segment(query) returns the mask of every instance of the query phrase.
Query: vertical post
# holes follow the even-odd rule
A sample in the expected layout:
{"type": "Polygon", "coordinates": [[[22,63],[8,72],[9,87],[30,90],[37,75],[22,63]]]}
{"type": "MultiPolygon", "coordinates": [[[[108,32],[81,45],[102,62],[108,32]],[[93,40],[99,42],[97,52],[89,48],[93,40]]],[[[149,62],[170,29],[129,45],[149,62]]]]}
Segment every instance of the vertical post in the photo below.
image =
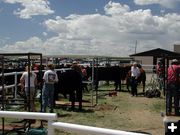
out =
{"type": "Polygon", "coordinates": [[[15,75],[14,78],[14,82],[15,86],[14,91],[14,98],[16,101],[17,97],[17,85],[18,87],[17,81],[18,83],[17,78],[17,72],[15,72],[14,75],[15,75]]]}
{"type": "Polygon", "coordinates": [[[167,60],[166,57],[166,55],[164,55],[163,60],[163,68],[164,66],[163,71],[164,69],[163,74],[164,72],[163,77],[163,93],[165,97],[165,85],[167,77],[167,68],[168,68],[166,60],[167,60]]]}
{"type": "Polygon", "coordinates": [[[95,88],[96,92],[96,106],[98,103],[98,87],[99,83],[98,74],[98,56],[96,59],[96,78],[95,82],[96,80],[95,85],[98,85],[94,87],[97,87],[95,88]]]}
{"type": "MultiPolygon", "coordinates": [[[[2,109],[4,112],[4,99],[6,98],[5,95],[4,82],[4,56],[1,56],[2,61],[1,59],[2,67],[2,109]]],[[[2,118],[2,134],[4,134],[4,126],[5,120],[6,119],[2,118]]]]}
{"type": "Polygon", "coordinates": [[[30,60],[30,53],[28,53],[28,95],[29,93],[28,102],[28,110],[30,113],[31,108],[30,110],[30,67],[31,69],[30,65],[31,67],[30,60]]]}
{"type": "Polygon", "coordinates": [[[168,78],[168,72],[169,62],[169,58],[167,57],[166,61],[166,65],[165,69],[166,73],[165,71],[166,77],[166,81],[164,78],[164,90],[163,88],[164,95],[166,99],[165,102],[166,100],[165,104],[166,102],[166,115],[168,112],[167,108],[168,110],[167,103],[167,93],[166,92],[168,87],[168,83],[166,83],[168,78]]]}
{"type": "Polygon", "coordinates": [[[136,39],[135,46],[135,55],[136,53],[137,45],[137,41],[136,39]]]}
{"type": "Polygon", "coordinates": [[[157,61],[157,57],[153,56],[153,73],[156,73],[156,69],[157,61]]]}
{"type": "Polygon", "coordinates": [[[40,66],[39,71],[40,84],[40,88],[41,92],[40,91],[41,95],[40,97],[41,107],[41,112],[42,110],[42,84],[43,86],[42,82],[43,84],[42,77],[42,53],[40,56],[40,64],[39,68],[40,66]]]}
{"type": "Polygon", "coordinates": [[[94,59],[93,57],[92,64],[92,68],[91,66],[92,70],[91,83],[91,88],[92,88],[91,92],[92,90],[91,95],[91,97],[92,101],[91,99],[92,103],[92,107],[93,105],[93,95],[94,91],[93,93],[94,89],[94,59]]]}
{"type": "Polygon", "coordinates": [[[54,122],[52,120],[48,120],[48,135],[54,135],[54,129],[52,123],[54,122]]]}

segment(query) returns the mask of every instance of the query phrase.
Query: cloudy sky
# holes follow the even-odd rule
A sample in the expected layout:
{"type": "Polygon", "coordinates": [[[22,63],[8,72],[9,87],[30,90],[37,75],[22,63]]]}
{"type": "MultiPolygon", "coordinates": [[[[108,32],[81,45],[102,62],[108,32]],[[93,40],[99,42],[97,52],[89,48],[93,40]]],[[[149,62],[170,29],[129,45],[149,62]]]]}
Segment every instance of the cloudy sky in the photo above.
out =
{"type": "Polygon", "coordinates": [[[167,49],[173,51],[173,44],[180,44],[180,0],[0,0],[0,52],[39,52],[45,55],[67,55],[71,54],[80,55],[120,56],[128,56],[132,54],[144,51],[157,48],[167,49]]]}

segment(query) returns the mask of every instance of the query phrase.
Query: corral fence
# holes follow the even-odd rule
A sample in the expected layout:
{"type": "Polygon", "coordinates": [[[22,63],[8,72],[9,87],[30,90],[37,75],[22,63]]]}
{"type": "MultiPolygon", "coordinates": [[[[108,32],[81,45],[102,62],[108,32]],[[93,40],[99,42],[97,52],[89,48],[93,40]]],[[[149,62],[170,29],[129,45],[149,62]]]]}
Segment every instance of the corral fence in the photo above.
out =
{"type": "MultiPolygon", "coordinates": [[[[59,122],[55,122],[57,119],[57,115],[53,113],[44,113],[30,112],[26,112],[8,111],[0,111],[0,117],[3,118],[15,118],[28,119],[32,119],[47,120],[48,122],[48,135],[54,135],[54,130],[57,129],[67,130],[68,131],[82,133],[86,134],[103,135],[146,135],[142,133],[140,133],[129,132],[123,131],[110,129],[94,127],[90,126],[81,125],[66,123],[59,122]]],[[[14,84],[9,85],[4,87],[6,89],[12,88],[13,91],[14,89],[14,99],[17,99],[17,91],[18,83],[17,85],[18,80],[17,79],[17,75],[24,73],[22,72],[14,72],[10,73],[5,73],[4,76],[13,75],[14,75],[14,84]]],[[[62,72],[67,69],[56,69],[56,71],[62,71],[62,72]]],[[[94,84],[90,81],[89,83],[90,83],[94,84]]],[[[1,77],[3,75],[1,74],[0,74],[1,77]]],[[[2,89],[1,86],[0,89],[2,89]]]]}
{"type": "MultiPolygon", "coordinates": [[[[13,76],[14,74],[14,83],[9,85],[5,85],[4,88],[5,90],[10,89],[13,91],[14,91],[14,99],[17,99],[17,95],[18,83],[18,78],[17,80],[18,77],[17,76],[22,74],[24,71],[20,71],[22,72],[18,72],[4,73],[5,78],[7,76],[13,76]]],[[[64,71],[71,69],[69,68],[66,68],[62,69],[55,69],[55,71],[57,71],[66,72],[64,71]]],[[[85,81],[82,83],[92,84],[93,79],[91,82],[91,80],[89,81],[85,81]]],[[[0,90],[2,90],[2,88],[0,85],[0,90]]],[[[39,72],[37,71],[32,71],[35,72],[39,72]]],[[[1,74],[0,74],[1,77],[3,75],[1,74]]],[[[41,70],[44,71],[46,70],[41,70]]]]}
{"type": "Polygon", "coordinates": [[[13,118],[30,119],[46,120],[48,121],[47,132],[48,130],[48,135],[54,135],[55,133],[54,129],[62,129],[68,131],[82,133],[86,134],[103,135],[146,135],[142,133],[137,133],[129,132],[125,131],[117,130],[102,128],[94,127],[90,126],[86,126],[82,125],[74,124],[59,122],[55,122],[57,119],[57,114],[55,113],[47,113],[29,112],[25,112],[7,111],[0,111],[0,117],[5,118],[13,118]]]}
{"type": "Polygon", "coordinates": [[[153,73],[156,69],[156,65],[142,65],[143,69],[148,73],[153,73]]]}
{"type": "MultiPolygon", "coordinates": [[[[17,97],[18,83],[18,77],[16,77],[24,72],[22,71],[23,72],[18,72],[4,73],[4,76],[10,76],[14,75],[14,83],[9,85],[5,85],[4,88],[6,91],[7,89],[12,91],[14,93],[13,96],[13,100],[16,101],[17,101],[17,97]]],[[[153,72],[153,69],[156,67],[153,65],[142,65],[144,69],[147,73],[148,77],[147,77],[148,79],[146,80],[150,80],[151,78],[151,76],[153,72]]],[[[91,80],[82,82],[85,83],[91,86],[91,89],[94,89],[93,80],[94,82],[94,67],[92,67],[92,75],[91,80]]],[[[58,71],[65,72],[63,71],[70,69],[68,68],[65,68],[61,69],[56,69],[54,70],[58,71]]],[[[93,96],[93,92],[92,90],[91,97],[92,105],[94,105],[93,100],[94,99],[93,96]]],[[[0,90],[2,90],[2,86],[0,86],[0,90]]],[[[1,74],[0,74],[1,77],[3,75],[1,74]]],[[[37,72],[39,71],[35,71],[33,72],[37,72]]],[[[103,83],[102,81],[100,84],[103,83]]],[[[44,69],[43,71],[45,71],[44,69]]]]}

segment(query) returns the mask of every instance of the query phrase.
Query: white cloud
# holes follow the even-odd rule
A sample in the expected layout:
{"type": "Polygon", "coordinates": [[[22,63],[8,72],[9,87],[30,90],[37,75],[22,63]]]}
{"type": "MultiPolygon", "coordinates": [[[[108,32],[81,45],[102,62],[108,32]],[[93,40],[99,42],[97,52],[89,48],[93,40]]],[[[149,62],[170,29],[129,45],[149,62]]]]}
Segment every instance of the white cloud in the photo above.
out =
{"type": "Polygon", "coordinates": [[[96,9],[95,8],[95,12],[98,12],[100,10],[96,9]]]}
{"type": "Polygon", "coordinates": [[[20,3],[23,8],[23,9],[18,8],[18,9],[14,11],[14,14],[19,16],[20,18],[25,19],[29,19],[33,17],[31,16],[42,15],[46,15],[54,13],[54,11],[50,9],[49,5],[51,4],[46,0],[4,0],[4,2],[12,4],[20,3]]]}
{"type": "Polygon", "coordinates": [[[43,44],[42,40],[37,37],[33,37],[25,41],[19,41],[14,44],[8,44],[1,48],[1,50],[5,51],[3,52],[7,52],[11,53],[14,52],[14,53],[18,52],[22,52],[26,53],[31,52],[35,52],[39,53],[40,52],[44,53],[43,44]]]}
{"type": "MultiPolygon", "coordinates": [[[[170,45],[177,41],[179,41],[179,37],[176,35],[179,35],[180,23],[177,21],[180,15],[176,14],[168,14],[163,17],[161,16],[153,16],[150,9],[144,10],[141,9],[132,11],[128,8],[126,8],[118,3],[109,2],[105,7],[106,15],[97,14],[85,15],[71,15],[63,19],[63,18],[58,17],[54,19],[50,19],[44,22],[44,24],[47,28],[49,30],[56,33],[59,35],[58,40],[66,41],[65,43],[67,48],[73,48],[73,51],[76,50],[84,44],[84,49],[81,53],[85,53],[107,55],[122,56],[126,56],[134,52],[132,46],[134,47],[135,41],[138,40],[140,44],[137,45],[140,46],[137,51],[138,52],[146,50],[149,46],[153,47],[151,48],[162,47],[166,49],[170,49],[170,45]],[[133,50],[129,53],[128,50],[133,50]]],[[[56,38],[51,40],[57,40],[56,38]]],[[[79,51],[76,53],[80,53],[79,51]]],[[[61,44],[61,42],[58,43],[61,44]]]]}
{"type": "Polygon", "coordinates": [[[180,0],[134,0],[135,4],[142,5],[143,5],[158,4],[164,7],[169,8],[173,8],[177,7],[177,3],[180,3],[180,0]]]}
{"type": "Polygon", "coordinates": [[[104,8],[104,9],[106,13],[107,14],[111,14],[109,15],[116,14],[122,14],[130,10],[128,5],[122,5],[119,3],[115,3],[111,1],[109,1],[109,2],[104,8]]]}
{"type": "Polygon", "coordinates": [[[137,48],[137,52],[145,51],[149,49],[157,48],[158,47],[166,49],[171,49],[172,45],[180,40],[179,34],[180,32],[180,14],[166,14],[163,16],[153,16],[150,9],[143,10],[141,9],[132,11],[128,8],[124,8],[120,3],[109,2],[104,8],[107,14],[103,15],[99,14],[78,15],[74,14],[68,16],[64,18],[58,16],[54,19],[50,19],[46,20],[43,24],[47,29],[47,30],[56,34],[56,36],[50,38],[43,41],[37,37],[30,38],[26,41],[22,41],[11,45],[7,45],[2,49],[6,50],[29,51],[42,52],[48,54],[82,54],[95,55],[118,56],[127,56],[134,53],[135,41],[138,40],[137,48]],[[108,7],[109,4],[112,7],[108,7]]]}
{"type": "Polygon", "coordinates": [[[47,32],[43,32],[43,34],[42,32],[43,36],[47,36],[48,35],[47,32]]]}

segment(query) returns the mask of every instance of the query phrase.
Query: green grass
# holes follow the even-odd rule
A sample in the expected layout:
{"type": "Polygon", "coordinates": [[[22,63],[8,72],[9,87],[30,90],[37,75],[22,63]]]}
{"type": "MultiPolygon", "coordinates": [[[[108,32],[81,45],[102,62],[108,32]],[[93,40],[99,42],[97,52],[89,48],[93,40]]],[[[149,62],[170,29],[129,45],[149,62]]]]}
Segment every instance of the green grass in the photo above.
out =
{"type": "MultiPolygon", "coordinates": [[[[136,97],[131,97],[129,93],[127,92],[120,92],[119,91],[118,96],[113,97],[109,97],[108,95],[109,91],[107,90],[112,90],[114,89],[113,85],[108,86],[104,85],[100,88],[98,103],[97,106],[93,107],[83,107],[84,110],[81,112],[69,112],[60,108],[55,111],[61,115],[67,115],[67,117],[59,117],[58,121],[77,124],[92,126],[106,128],[107,128],[130,131],[140,131],[147,132],[146,129],[152,130],[157,127],[162,128],[162,118],[160,117],[160,113],[161,111],[165,111],[165,105],[164,98],[147,98],[142,96],[136,97]]],[[[74,133],[58,130],[56,132],[57,135],[82,135],[79,133],[74,133]]],[[[83,99],[91,99],[88,97],[83,97],[83,99]]],[[[123,86],[122,89],[126,89],[123,86]]]]}
{"type": "MultiPolygon", "coordinates": [[[[95,106],[83,107],[83,111],[79,112],[77,108],[73,113],[68,107],[56,106],[55,112],[59,114],[58,121],[63,122],[83,125],[99,127],[106,128],[122,130],[129,131],[135,131],[148,132],[154,135],[159,135],[164,133],[161,132],[165,129],[162,124],[162,119],[160,115],[160,111],[165,111],[165,103],[164,98],[148,98],[141,96],[136,97],[132,97],[128,92],[118,92],[118,96],[110,97],[108,96],[109,90],[113,90],[115,86],[111,85],[107,86],[108,85],[104,85],[99,88],[98,97],[98,104],[95,106]]],[[[84,133],[75,133],[62,130],[56,130],[56,135],[84,135],[84,133]]],[[[88,92],[84,93],[83,99],[91,102],[91,90],[88,94],[88,92]]],[[[95,91],[94,94],[94,98],[93,102],[95,105],[95,91]]],[[[64,100],[61,95],[59,100],[64,100]]],[[[141,87],[138,87],[140,93],[141,91],[141,87]]],[[[125,90],[125,86],[122,86],[122,89],[125,90]]],[[[47,123],[44,123],[45,128],[47,125],[47,123]]],[[[39,110],[39,106],[38,108],[37,110],[39,110]]]]}
{"type": "Polygon", "coordinates": [[[158,110],[160,110],[164,111],[165,109],[165,103],[161,103],[163,102],[159,99],[160,100],[156,100],[156,102],[152,103],[150,107],[151,111],[158,112],[160,111],[158,110]]]}

